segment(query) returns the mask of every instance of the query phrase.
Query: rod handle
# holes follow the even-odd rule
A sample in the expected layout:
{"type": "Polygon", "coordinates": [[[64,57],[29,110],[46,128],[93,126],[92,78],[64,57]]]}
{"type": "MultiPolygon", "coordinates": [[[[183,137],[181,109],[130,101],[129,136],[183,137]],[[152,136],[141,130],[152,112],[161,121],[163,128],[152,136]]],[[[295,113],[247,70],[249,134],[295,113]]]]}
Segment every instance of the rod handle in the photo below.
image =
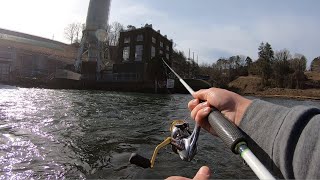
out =
{"type": "Polygon", "coordinates": [[[228,120],[227,119],[223,114],[215,108],[212,108],[212,112],[209,114],[208,119],[209,123],[217,134],[223,141],[232,152],[239,155],[239,151],[237,145],[241,142],[245,142],[245,137],[241,131],[239,130],[237,126],[228,120]]]}

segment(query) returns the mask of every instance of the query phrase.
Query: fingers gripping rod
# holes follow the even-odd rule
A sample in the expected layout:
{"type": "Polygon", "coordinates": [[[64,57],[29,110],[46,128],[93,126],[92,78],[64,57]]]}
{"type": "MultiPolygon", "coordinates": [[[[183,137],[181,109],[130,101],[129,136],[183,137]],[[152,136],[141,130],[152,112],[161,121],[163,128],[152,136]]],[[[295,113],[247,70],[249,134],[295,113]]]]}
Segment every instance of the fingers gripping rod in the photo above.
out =
{"type": "MultiPolygon", "coordinates": [[[[231,150],[233,152],[236,154],[240,154],[241,156],[258,177],[260,179],[275,179],[271,174],[265,167],[251,151],[247,146],[246,140],[240,130],[223,115],[216,108],[212,108],[212,112],[208,115],[208,120],[210,124],[214,130],[218,135],[231,150]]],[[[183,85],[189,92],[192,95],[194,91],[175,71],[162,59],[163,63],[171,70],[183,85]]],[[[196,123],[194,131],[192,134],[199,133],[201,127],[196,123]]]]}

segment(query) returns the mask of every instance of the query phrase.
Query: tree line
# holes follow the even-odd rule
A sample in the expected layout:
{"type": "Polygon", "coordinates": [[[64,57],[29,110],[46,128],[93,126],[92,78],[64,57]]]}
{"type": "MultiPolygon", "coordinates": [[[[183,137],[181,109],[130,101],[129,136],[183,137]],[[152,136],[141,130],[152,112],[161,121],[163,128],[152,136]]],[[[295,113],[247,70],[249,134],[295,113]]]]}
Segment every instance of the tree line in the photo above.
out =
{"type": "MultiPolygon", "coordinates": [[[[266,43],[262,42],[258,48],[258,59],[254,61],[253,59],[248,56],[238,55],[232,56],[228,58],[220,58],[214,63],[210,64],[206,63],[199,65],[192,60],[188,60],[182,52],[178,51],[174,52],[173,59],[173,65],[178,73],[187,78],[203,78],[218,87],[227,88],[229,83],[240,76],[246,76],[253,75],[261,78],[261,88],[268,87],[288,88],[297,89],[301,89],[305,88],[305,83],[307,79],[304,72],[306,71],[307,61],[306,57],[301,54],[297,54],[292,55],[290,51],[286,49],[283,49],[278,51],[274,51],[271,45],[267,42],[266,43]]],[[[315,64],[319,60],[319,56],[313,60],[311,64],[315,64]]]]}
{"type": "MultiPolygon", "coordinates": [[[[64,35],[65,39],[69,41],[71,45],[72,44],[78,44],[81,42],[82,34],[86,27],[86,25],[85,23],[75,22],[67,25],[64,30],[64,35]]],[[[114,22],[109,25],[108,26],[106,30],[108,34],[107,43],[110,46],[117,46],[119,42],[120,32],[126,29],[127,29],[134,27],[134,26],[131,25],[127,26],[127,28],[125,26],[118,22],[114,22]]]]}

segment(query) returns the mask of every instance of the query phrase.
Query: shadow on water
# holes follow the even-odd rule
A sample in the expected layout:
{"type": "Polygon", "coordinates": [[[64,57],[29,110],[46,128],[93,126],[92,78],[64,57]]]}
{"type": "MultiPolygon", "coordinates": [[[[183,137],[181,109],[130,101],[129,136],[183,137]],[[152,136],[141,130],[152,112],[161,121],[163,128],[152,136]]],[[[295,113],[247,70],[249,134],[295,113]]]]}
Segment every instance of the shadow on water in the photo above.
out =
{"type": "Polygon", "coordinates": [[[0,83],[0,89],[18,89],[18,87],[14,86],[7,85],[3,84],[0,83]]]}

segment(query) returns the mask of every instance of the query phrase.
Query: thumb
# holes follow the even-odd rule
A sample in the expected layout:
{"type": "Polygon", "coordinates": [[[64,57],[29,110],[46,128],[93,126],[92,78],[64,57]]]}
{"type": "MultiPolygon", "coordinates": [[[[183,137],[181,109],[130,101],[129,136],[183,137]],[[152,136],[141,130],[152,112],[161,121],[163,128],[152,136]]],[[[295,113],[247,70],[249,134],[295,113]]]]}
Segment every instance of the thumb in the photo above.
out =
{"type": "Polygon", "coordinates": [[[204,167],[201,167],[193,179],[196,180],[209,180],[211,176],[211,172],[209,168],[206,166],[202,166],[204,167]]]}

